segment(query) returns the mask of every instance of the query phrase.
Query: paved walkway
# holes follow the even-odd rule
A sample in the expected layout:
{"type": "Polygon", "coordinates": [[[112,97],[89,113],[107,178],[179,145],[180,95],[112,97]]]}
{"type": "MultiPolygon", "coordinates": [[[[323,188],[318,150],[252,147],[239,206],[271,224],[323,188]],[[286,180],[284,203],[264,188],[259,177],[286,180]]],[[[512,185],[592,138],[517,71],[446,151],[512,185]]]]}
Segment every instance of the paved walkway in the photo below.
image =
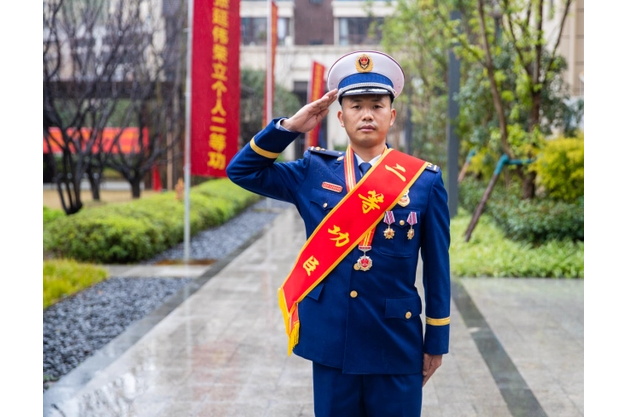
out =
{"type": "MultiPolygon", "coordinates": [[[[283,322],[276,301],[276,291],[289,271],[305,239],[302,222],[294,209],[289,209],[275,220],[271,228],[245,249],[225,260],[210,266],[184,269],[185,276],[198,276],[196,282],[150,315],[136,323],[44,393],[44,416],[134,416],[157,417],[199,416],[278,417],[312,416],[311,363],[294,355],[287,357],[283,322]]],[[[584,355],[583,280],[503,279],[461,279],[454,281],[450,354],[444,356],[444,363],[424,389],[423,417],[542,417],[574,417],[583,415],[583,363],[584,355]]],[[[154,265],[111,270],[122,276],[142,276],[154,265]]],[[[159,276],[183,273],[180,267],[166,267],[159,276]]]]}

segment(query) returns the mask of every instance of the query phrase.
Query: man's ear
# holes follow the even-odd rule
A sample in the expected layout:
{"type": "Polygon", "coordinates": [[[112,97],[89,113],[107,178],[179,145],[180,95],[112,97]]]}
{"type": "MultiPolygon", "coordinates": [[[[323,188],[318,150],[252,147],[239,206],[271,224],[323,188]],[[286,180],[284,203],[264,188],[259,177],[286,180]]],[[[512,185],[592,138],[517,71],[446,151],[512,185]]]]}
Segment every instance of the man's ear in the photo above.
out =
{"type": "Polygon", "coordinates": [[[345,127],[344,125],[342,116],[343,116],[342,110],[339,110],[337,114],[337,117],[340,123],[341,127],[345,127]]]}
{"type": "Polygon", "coordinates": [[[394,123],[396,118],[396,110],[397,109],[393,108],[391,110],[391,115],[390,126],[393,126],[394,123]]]}

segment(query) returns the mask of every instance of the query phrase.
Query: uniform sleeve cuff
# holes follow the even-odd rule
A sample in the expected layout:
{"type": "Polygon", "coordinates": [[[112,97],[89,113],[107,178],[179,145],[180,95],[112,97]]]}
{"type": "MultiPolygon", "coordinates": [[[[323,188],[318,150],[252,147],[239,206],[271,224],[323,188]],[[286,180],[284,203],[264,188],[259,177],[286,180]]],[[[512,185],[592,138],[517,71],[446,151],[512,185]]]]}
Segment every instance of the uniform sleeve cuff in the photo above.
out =
{"type": "Polygon", "coordinates": [[[424,339],[424,352],[432,355],[436,355],[448,353],[449,345],[449,332],[450,328],[449,324],[442,326],[435,326],[427,324],[424,339]]]}
{"type": "Polygon", "coordinates": [[[250,146],[253,151],[262,156],[273,159],[276,159],[300,133],[298,132],[292,132],[283,128],[281,129],[277,127],[277,122],[283,118],[277,118],[272,121],[260,132],[251,139],[250,146]]]}

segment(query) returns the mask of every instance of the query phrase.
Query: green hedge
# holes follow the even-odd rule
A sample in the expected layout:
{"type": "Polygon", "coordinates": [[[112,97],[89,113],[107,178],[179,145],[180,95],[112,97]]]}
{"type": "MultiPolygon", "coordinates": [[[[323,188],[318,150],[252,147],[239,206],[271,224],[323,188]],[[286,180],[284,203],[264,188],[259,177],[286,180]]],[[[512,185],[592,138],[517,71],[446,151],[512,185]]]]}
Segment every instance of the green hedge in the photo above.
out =
{"type": "MultiPolygon", "coordinates": [[[[172,247],[184,239],[184,201],[176,200],[176,193],[172,191],[144,198],[127,203],[115,204],[85,209],[74,215],[56,219],[45,227],[44,248],[60,257],[95,263],[132,263],[151,258],[159,253],[172,247]]],[[[259,199],[259,196],[242,189],[227,179],[210,180],[191,189],[190,198],[190,232],[192,236],[202,230],[222,224],[259,199]]]]}
{"type": "MultiPolygon", "coordinates": [[[[507,237],[515,241],[532,243],[536,245],[552,240],[584,241],[584,196],[572,202],[568,202],[550,198],[536,198],[532,200],[522,200],[520,186],[514,182],[508,189],[503,185],[504,181],[501,177],[498,184],[494,189],[485,207],[485,212],[491,216],[494,222],[504,233],[507,237]]],[[[471,178],[465,178],[459,188],[459,205],[470,213],[474,212],[487,186],[486,182],[481,182],[471,178]]]]}
{"type": "Polygon", "coordinates": [[[552,240],[559,240],[584,241],[584,197],[580,198],[574,202],[566,202],[552,199],[522,200],[511,198],[491,206],[489,210],[497,225],[502,229],[506,236],[515,241],[522,241],[534,244],[540,244],[552,240]]]}
{"type": "Polygon", "coordinates": [[[43,206],[43,224],[45,225],[50,223],[56,219],[65,216],[65,212],[61,210],[53,209],[46,206],[43,206]]]}

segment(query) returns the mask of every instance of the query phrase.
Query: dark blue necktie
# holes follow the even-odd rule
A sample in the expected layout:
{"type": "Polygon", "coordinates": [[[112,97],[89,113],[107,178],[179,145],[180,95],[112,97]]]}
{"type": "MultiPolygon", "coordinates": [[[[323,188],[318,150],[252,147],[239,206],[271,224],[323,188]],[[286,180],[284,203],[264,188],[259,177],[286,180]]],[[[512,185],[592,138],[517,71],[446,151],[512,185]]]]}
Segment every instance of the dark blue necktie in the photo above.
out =
{"type": "Polygon", "coordinates": [[[362,174],[363,175],[371,168],[371,164],[366,162],[364,162],[360,164],[359,167],[362,174]]]}

